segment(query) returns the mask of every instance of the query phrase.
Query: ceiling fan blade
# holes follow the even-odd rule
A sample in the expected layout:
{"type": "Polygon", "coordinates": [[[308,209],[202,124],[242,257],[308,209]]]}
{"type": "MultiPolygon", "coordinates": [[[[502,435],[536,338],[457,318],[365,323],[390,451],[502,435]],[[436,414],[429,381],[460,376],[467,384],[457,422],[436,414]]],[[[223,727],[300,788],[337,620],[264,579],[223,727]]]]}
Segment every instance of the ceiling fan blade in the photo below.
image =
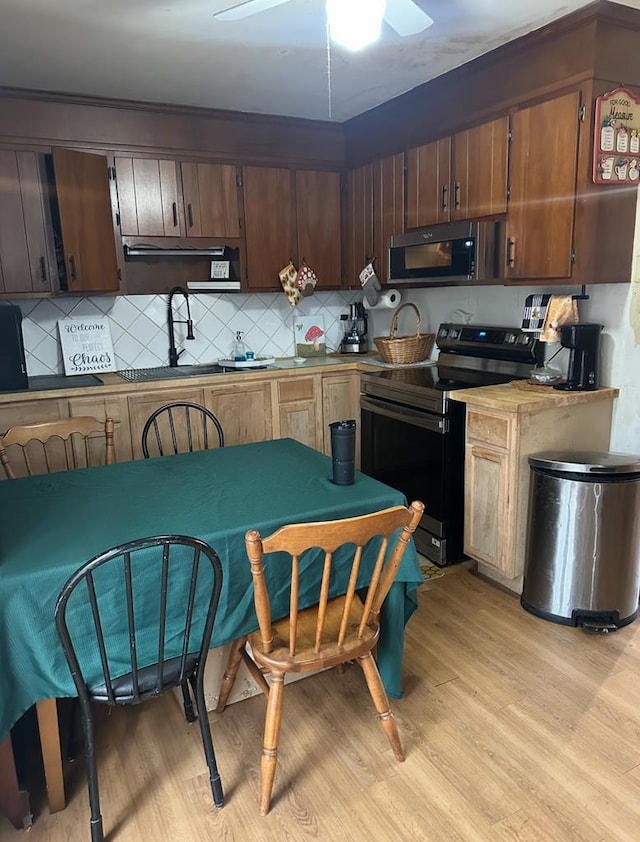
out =
{"type": "Polygon", "coordinates": [[[245,1],[230,8],[214,13],[213,17],[218,20],[225,21],[232,21],[239,20],[270,9],[288,2],[288,0],[245,0],[245,1]]]}
{"type": "Polygon", "coordinates": [[[384,17],[387,23],[401,36],[407,36],[417,34],[425,30],[434,23],[433,19],[425,12],[421,9],[411,0],[387,0],[387,5],[384,17]]]}

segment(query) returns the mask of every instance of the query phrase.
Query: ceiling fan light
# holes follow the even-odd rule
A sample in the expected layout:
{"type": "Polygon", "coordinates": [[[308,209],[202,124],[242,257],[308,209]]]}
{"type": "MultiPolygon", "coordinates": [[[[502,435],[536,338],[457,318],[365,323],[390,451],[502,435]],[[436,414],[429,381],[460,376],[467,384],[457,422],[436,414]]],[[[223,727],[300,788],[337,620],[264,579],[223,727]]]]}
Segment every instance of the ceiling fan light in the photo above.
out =
{"type": "Polygon", "coordinates": [[[359,50],[375,42],[380,36],[382,21],[386,6],[385,0],[326,0],[326,10],[331,40],[353,51],[359,50]]]}

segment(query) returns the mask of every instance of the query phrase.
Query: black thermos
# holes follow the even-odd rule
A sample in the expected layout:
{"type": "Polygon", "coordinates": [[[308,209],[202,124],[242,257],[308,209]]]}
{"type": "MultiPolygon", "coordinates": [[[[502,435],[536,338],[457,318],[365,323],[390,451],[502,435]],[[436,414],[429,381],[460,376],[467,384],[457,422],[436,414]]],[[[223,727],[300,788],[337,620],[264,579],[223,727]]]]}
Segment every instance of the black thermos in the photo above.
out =
{"type": "Polygon", "coordinates": [[[349,485],[355,482],[355,442],[356,424],[355,420],[343,420],[330,423],[333,472],[333,482],[338,485],[349,485]]]}

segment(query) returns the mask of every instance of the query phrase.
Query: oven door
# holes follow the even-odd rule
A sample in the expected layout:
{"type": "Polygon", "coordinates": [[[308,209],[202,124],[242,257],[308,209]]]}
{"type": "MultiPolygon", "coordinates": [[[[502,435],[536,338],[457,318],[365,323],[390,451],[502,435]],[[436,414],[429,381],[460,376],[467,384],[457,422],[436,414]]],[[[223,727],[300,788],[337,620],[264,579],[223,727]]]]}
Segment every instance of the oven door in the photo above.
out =
{"type": "Polygon", "coordinates": [[[402,492],[409,502],[416,499],[425,503],[425,512],[414,537],[418,551],[440,566],[462,560],[463,556],[464,405],[450,402],[451,407],[446,416],[437,415],[408,405],[366,395],[361,395],[361,464],[363,472],[402,492]]]}

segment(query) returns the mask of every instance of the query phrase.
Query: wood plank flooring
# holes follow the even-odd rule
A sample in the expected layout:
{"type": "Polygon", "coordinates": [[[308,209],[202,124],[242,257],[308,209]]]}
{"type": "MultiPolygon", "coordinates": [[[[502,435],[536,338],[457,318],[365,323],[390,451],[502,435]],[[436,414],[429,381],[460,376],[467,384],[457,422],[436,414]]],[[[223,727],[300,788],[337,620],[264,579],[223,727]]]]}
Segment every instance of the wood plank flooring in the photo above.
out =
{"type": "MultiPolygon", "coordinates": [[[[122,709],[100,717],[98,733],[102,807],[108,842],[191,842],[195,840],[427,840],[431,842],[638,842],[640,838],[640,620],[614,634],[595,636],[540,620],[522,610],[517,599],[482,580],[461,566],[421,588],[420,607],[408,625],[405,658],[405,698],[392,703],[408,760],[398,765],[375,718],[360,669],[351,665],[341,677],[331,670],[287,687],[281,745],[271,813],[262,819],[258,812],[258,785],[264,698],[257,697],[230,706],[221,717],[211,714],[213,735],[228,804],[218,813],[213,807],[197,723],[188,726],[173,695],[139,708],[122,709]]],[[[83,764],[78,760],[70,782],[70,805],[53,817],[42,808],[29,835],[29,842],[68,842],[89,839],[88,808],[83,764]]],[[[20,838],[7,822],[0,821],[0,841],[9,842],[20,838]]]]}

